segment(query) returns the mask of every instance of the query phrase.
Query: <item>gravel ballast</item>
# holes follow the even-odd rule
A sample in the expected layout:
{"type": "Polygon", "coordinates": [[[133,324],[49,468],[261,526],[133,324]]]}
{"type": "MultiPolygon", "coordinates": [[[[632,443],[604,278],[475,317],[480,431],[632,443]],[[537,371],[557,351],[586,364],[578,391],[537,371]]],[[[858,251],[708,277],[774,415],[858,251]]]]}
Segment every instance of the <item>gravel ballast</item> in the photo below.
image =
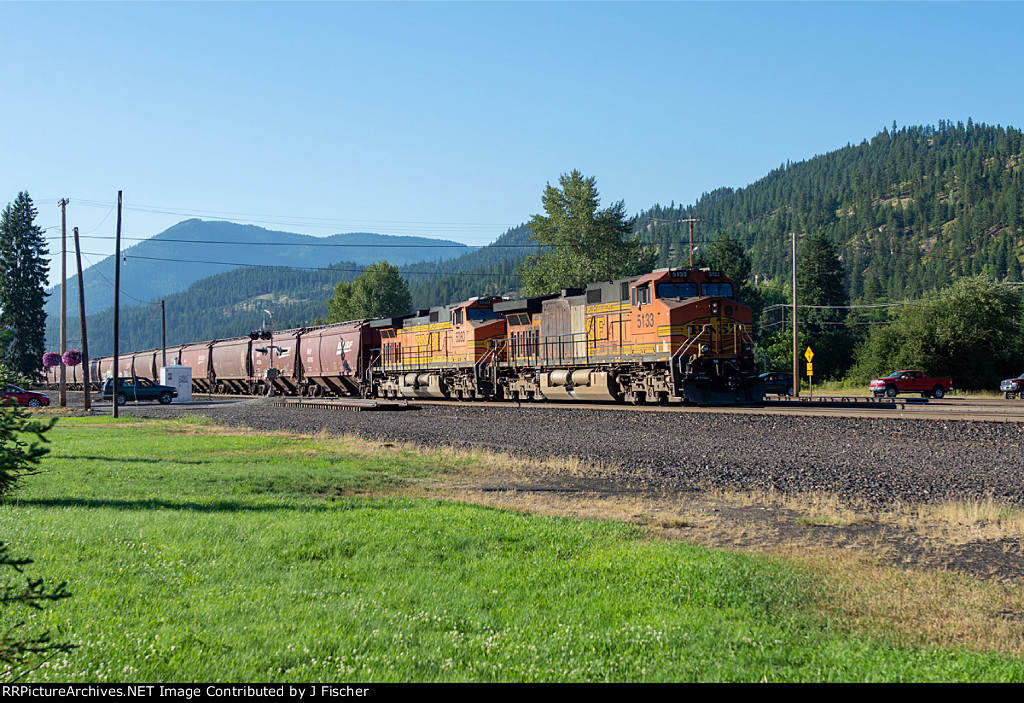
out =
{"type": "Polygon", "coordinates": [[[517,408],[458,405],[427,405],[403,411],[345,411],[275,406],[263,399],[181,404],[124,406],[120,412],[141,417],[207,416],[220,423],[266,431],[351,434],[376,441],[487,449],[533,458],[566,457],[591,461],[605,468],[606,477],[626,487],[670,490],[698,490],[709,487],[744,490],[773,490],[785,493],[816,491],[837,495],[843,499],[880,505],[898,501],[911,503],[984,499],[1024,504],[1024,425],[1008,423],[686,412],[637,412],[527,405],[517,408]]]}

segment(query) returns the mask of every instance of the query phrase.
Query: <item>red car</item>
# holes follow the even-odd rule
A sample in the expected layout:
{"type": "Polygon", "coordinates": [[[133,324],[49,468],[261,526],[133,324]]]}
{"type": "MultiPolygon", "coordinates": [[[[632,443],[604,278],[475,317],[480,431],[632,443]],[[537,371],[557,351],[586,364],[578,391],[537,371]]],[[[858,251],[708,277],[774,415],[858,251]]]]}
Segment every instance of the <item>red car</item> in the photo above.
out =
{"type": "Polygon", "coordinates": [[[25,390],[15,385],[6,384],[4,388],[0,393],[0,403],[10,404],[12,400],[18,405],[30,407],[35,407],[48,406],[50,402],[49,396],[44,394],[25,390]]]}

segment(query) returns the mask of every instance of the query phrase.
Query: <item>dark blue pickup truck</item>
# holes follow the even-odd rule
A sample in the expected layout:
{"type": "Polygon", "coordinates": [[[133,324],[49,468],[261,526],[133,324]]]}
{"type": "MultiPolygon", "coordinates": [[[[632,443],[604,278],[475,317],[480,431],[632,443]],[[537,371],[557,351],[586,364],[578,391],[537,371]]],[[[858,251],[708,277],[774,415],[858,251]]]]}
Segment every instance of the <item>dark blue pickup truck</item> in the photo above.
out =
{"type": "MultiPolygon", "coordinates": [[[[116,400],[118,405],[123,405],[129,401],[157,401],[162,404],[169,404],[178,394],[176,388],[157,384],[150,379],[139,377],[126,377],[117,379],[117,389],[116,400]]],[[[111,399],[112,379],[107,379],[103,386],[102,399],[111,399]]]]}

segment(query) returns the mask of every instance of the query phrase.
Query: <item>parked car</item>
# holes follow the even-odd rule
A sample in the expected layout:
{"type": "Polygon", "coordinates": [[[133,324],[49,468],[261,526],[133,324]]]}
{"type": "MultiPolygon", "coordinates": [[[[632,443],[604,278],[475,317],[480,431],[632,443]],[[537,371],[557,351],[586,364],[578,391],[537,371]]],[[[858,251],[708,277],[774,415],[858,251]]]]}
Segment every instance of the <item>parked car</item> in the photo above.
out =
{"type": "Polygon", "coordinates": [[[925,376],[924,372],[919,370],[903,370],[895,372],[884,378],[874,379],[870,381],[869,387],[874,396],[879,397],[883,395],[890,398],[894,398],[900,393],[919,393],[925,397],[941,398],[953,388],[952,378],[932,378],[925,376]]]}
{"type": "Polygon", "coordinates": [[[792,396],[794,394],[793,377],[792,373],[775,371],[762,374],[758,377],[759,383],[763,384],[765,394],[771,394],[792,396]]]}
{"type": "Polygon", "coordinates": [[[1019,377],[1003,380],[1000,385],[1000,390],[1003,392],[1006,399],[1012,399],[1019,396],[1024,401],[1024,372],[1019,377]]]}
{"type": "Polygon", "coordinates": [[[50,400],[48,395],[25,390],[17,386],[10,384],[5,384],[4,390],[0,390],[0,403],[8,404],[12,401],[21,406],[34,407],[41,407],[49,406],[50,400]]]}
{"type": "MultiPolygon", "coordinates": [[[[160,385],[147,378],[139,377],[117,378],[117,388],[116,401],[118,405],[123,405],[129,401],[157,401],[162,404],[169,404],[178,394],[177,389],[171,386],[160,385]]],[[[102,399],[112,399],[112,379],[107,379],[104,384],[102,394],[102,399]]]]}

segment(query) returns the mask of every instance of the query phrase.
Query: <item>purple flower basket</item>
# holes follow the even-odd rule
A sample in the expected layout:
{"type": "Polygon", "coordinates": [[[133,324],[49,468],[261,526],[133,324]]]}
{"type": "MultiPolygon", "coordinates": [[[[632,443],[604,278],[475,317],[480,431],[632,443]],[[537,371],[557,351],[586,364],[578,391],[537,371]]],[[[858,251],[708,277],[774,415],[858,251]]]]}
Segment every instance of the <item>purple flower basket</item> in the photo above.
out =
{"type": "Polygon", "coordinates": [[[82,361],[82,354],[77,350],[68,350],[61,357],[65,366],[78,366],[82,361]]]}
{"type": "Polygon", "coordinates": [[[43,355],[42,360],[43,366],[48,368],[50,367],[59,366],[61,363],[61,355],[52,352],[48,352],[43,355]]]}

